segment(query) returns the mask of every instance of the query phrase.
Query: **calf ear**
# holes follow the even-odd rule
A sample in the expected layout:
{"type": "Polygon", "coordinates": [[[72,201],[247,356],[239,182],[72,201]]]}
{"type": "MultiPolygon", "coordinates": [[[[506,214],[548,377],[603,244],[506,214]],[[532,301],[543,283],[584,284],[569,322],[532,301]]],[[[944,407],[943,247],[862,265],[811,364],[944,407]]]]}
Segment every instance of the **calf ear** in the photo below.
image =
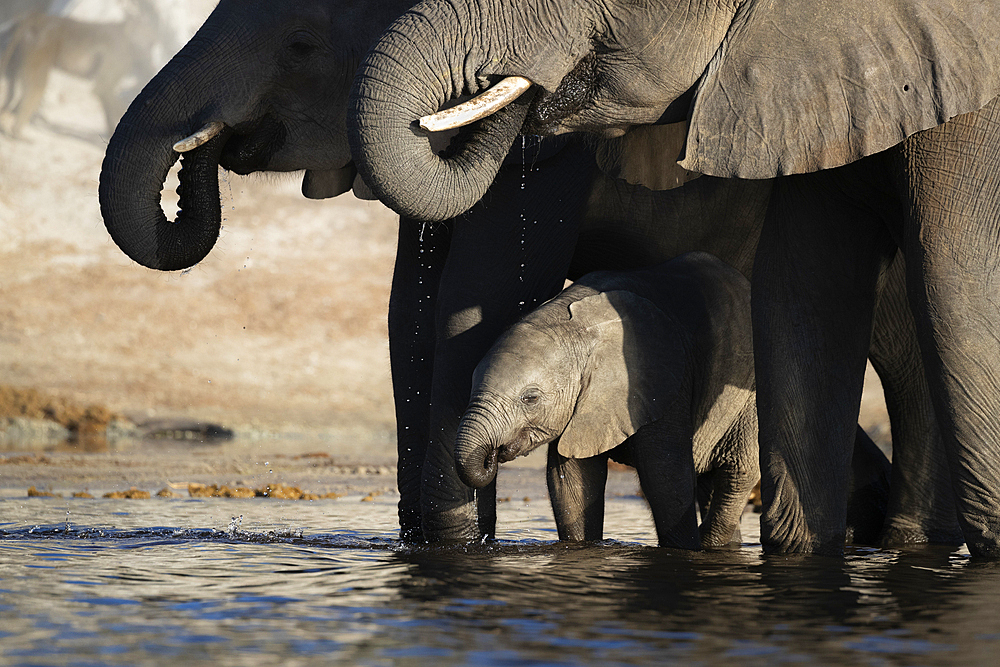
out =
{"type": "Polygon", "coordinates": [[[621,179],[633,185],[640,185],[652,190],[666,190],[678,187],[701,174],[683,169],[677,162],[682,153],[688,129],[687,121],[665,125],[636,126],[620,137],[609,139],[596,139],[595,158],[600,169],[610,177],[621,179]]]}
{"type": "Polygon", "coordinates": [[[922,0],[918,2],[858,2],[854,0],[748,0],[740,8],[727,35],[698,85],[682,167],[715,176],[759,179],[836,167],[890,148],[915,133],[941,124],[956,116],[980,109],[997,96],[1000,79],[1000,14],[994,2],[983,0],[922,0]]]}
{"type": "Polygon", "coordinates": [[[581,391],[572,416],[558,442],[558,453],[567,458],[586,458],[609,451],[623,442],[642,426],[659,418],[670,387],[681,381],[675,375],[677,340],[673,338],[671,321],[653,302],[626,291],[610,291],[588,297],[570,305],[571,318],[583,327],[586,336],[593,344],[584,372],[581,391]]]}

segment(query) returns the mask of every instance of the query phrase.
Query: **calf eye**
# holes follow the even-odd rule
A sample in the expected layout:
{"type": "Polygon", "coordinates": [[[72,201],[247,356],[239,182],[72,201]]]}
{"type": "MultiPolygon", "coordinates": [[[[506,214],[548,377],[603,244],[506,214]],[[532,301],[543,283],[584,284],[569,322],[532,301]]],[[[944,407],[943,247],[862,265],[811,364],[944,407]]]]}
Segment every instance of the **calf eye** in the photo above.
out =
{"type": "Polygon", "coordinates": [[[541,396],[540,391],[532,389],[524,392],[521,396],[521,402],[527,405],[534,405],[540,400],[541,396]]]}

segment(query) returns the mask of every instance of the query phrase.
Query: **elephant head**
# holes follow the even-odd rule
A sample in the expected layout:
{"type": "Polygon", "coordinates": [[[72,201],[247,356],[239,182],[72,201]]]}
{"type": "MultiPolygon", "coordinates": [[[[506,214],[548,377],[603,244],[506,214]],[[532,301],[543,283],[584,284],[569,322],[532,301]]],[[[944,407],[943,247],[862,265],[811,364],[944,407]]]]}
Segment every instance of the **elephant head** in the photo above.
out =
{"type": "Polygon", "coordinates": [[[757,0],[676,2],[617,0],[487,2],[483,0],[425,0],[398,19],[370,51],[355,80],[349,119],[352,147],[360,172],[378,197],[402,214],[425,219],[452,218],[480,198],[496,174],[497,154],[518,133],[554,134],[578,130],[618,133],[633,125],[690,120],[681,165],[689,170],[722,177],[763,178],[840,166],[894,145],[914,133],[979,108],[995,96],[1000,73],[1000,15],[987,0],[934,0],[918,3],[875,2],[861,7],[847,0],[827,2],[757,0]],[[511,75],[524,78],[538,89],[521,125],[516,122],[521,110],[467,135],[466,145],[443,157],[419,150],[417,121],[464,93],[476,93],[511,75]]]}
{"type": "Polygon", "coordinates": [[[382,29],[412,4],[412,0],[367,1],[363,0],[222,0],[197,33],[143,89],[120,121],[108,145],[100,180],[100,203],[106,226],[117,245],[137,263],[160,270],[182,269],[197,263],[211,250],[219,234],[221,219],[217,174],[218,165],[242,175],[257,171],[290,171],[304,169],[303,193],[313,197],[335,196],[351,188],[355,175],[346,138],[345,115],[350,83],[363,54],[382,29]],[[172,223],[161,211],[160,193],[169,170],[181,155],[180,210],[172,223]]]}
{"type": "Polygon", "coordinates": [[[664,395],[662,384],[667,381],[663,356],[641,341],[660,340],[665,330],[665,316],[651,301],[625,290],[600,292],[579,282],[523,318],[500,338],[475,370],[471,402],[458,427],[455,449],[456,466],[463,483],[479,489],[493,481],[499,463],[508,462],[558,438],[558,452],[565,458],[586,458],[607,452],[621,444],[641,426],[656,419],[661,412],[655,397],[664,395]]]}

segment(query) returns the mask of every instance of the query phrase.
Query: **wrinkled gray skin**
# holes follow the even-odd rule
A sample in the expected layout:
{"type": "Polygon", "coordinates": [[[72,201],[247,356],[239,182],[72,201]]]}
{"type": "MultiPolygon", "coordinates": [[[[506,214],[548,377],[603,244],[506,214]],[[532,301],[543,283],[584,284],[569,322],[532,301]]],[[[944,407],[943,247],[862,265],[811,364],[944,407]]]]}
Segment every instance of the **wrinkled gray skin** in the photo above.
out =
{"type": "MultiPolygon", "coordinates": [[[[401,218],[389,310],[390,354],[398,435],[401,537],[406,540],[473,539],[494,534],[495,500],[491,486],[474,493],[460,481],[454,467],[454,434],[468,398],[473,369],[501,332],[531,308],[557,294],[564,282],[596,269],[629,269],[660,262],[692,249],[712,252],[749,276],[772,184],[701,177],[673,190],[657,191],[676,181],[675,168],[657,155],[676,151],[677,133],[658,129],[594,147],[576,136],[515,145],[485,198],[461,219],[431,226],[401,218]]],[[[302,190],[313,197],[336,196],[357,184],[348,146],[344,117],[352,72],[379,31],[410,4],[356,0],[307,1],[223,0],[190,42],[156,76],[130,106],[109,144],[99,184],[102,212],[113,239],[137,262],[160,270],[184,268],[197,262],[212,248],[221,223],[216,164],[240,173],[307,169],[302,190]],[[179,156],[170,147],[212,119],[226,123],[225,135],[183,158],[181,216],[169,224],[160,211],[160,192],[165,174],[179,156]]],[[[940,486],[944,462],[934,443],[937,431],[922,374],[913,370],[912,359],[918,359],[902,289],[902,263],[895,263],[886,277],[872,341],[872,360],[883,381],[892,424],[895,462],[892,499],[885,535],[889,543],[954,540],[957,532],[949,488],[940,486]]],[[[568,479],[586,473],[575,460],[555,461],[555,473],[568,479]]]]}
{"type": "MultiPolygon", "coordinates": [[[[396,209],[418,217],[453,216],[483,193],[492,178],[490,158],[475,160],[463,191],[459,183],[443,208],[439,182],[449,179],[449,159],[413,159],[421,168],[402,173],[386,167],[412,158],[409,124],[460,93],[475,92],[506,75],[523,75],[538,86],[529,112],[517,107],[497,114],[526,120],[521,132],[619,131],[637,124],[690,120],[681,166],[719,177],[776,178],[756,259],[753,291],[763,496],[762,539],[768,552],[841,553],[852,441],[881,276],[897,255],[906,257],[906,288],[936,409],[964,536],[973,555],[1000,558],[1000,360],[1000,308],[991,296],[1000,267],[1000,168],[1000,111],[992,100],[1000,87],[1000,14],[996,0],[943,0],[869,3],[750,0],[736,3],[651,1],[427,0],[399,19],[371,50],[355,81],[350,122],[356,163],[380,199],[396,209]],[[399,98],[403,89],[407,99],[390,110],[381,100],[399,98]]],[[[481,148],[471,141],[453,153],[460,156],[481,154],[481,148]]]]}
{"type": "Polygon", "coordinates": [[[660,545],[688,549],[719,547],[729,544],[759,473],[756,441],[757,423],[754,402],[749,283],[741,274],[709,254],[691,253],[654,267],[626,273],[606,272],[590,273],[522,319],[500,337],[474,371],[471,402],[459,426],[455,449],[459,475],[470,486],[481,487],[494,481],[498,465],[553,442],[561,456],[573,459],[598,458],[606,471],[609,451],[633,464],[653,514],[660,545]],[[713,472],[710,509],[698,530],[695,507],[696,476],[713,472]]]}
{"type": "MultiPolygon", "coordinates": [[[[548,486],[560,540],[602,540],[608,457],[636,467],[644,494],[651,506],[660,545],[689,549],[722,547],[739,540],[738,523],[759,474],[750,309],[750,284],[739,272],[707,253],[694,252],[643,270],[589,273],[503,333],[474,371],[471,402],[459,425],[455,448],[457,471],[464,482],[477,489],[492,483],[499,465],[549,443],[549,458],[576,462],[586,476],[559,474],[559,464],[549,465],[548,486]],[[710,500],[700,528],[695,524],[696,485],[705,482],[710,500]]],[[[888,498],[889,462],[871,441],[861,436],[853,458],[856,472],[852,489],[851,539],[868,543],[878,538],[888,498]]]]}

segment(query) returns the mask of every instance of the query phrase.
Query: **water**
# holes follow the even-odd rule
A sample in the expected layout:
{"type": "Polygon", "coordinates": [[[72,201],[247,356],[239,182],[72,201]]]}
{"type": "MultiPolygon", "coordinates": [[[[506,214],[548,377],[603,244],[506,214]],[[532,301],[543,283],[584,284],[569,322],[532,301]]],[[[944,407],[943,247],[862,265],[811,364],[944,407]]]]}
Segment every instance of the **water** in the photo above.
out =
{"type": "Polygon", "coordinates": [[[357,497],[304,503],[259,499],[157,499],[142,501],[70,499],[3,499],[0,508],[0,665],[228,664],[463,665],[763,664],[790,663],[871,665],[994,664],[1000,651],[1000,565],[974,563],[960,551],[930,548],[901,552],[854,550],[844,559],[763,556],[757,543],[756,515],[744,516],[744,547],[730,552],[701,554],[657,549],[643,501],[633,496],[609,499],[607,520],[617,539],[588,545],[557,543],[546,501],[513,499],[499,505],[500,541],[486,546],[403,547],[395,541],[395,497],[388,494],[362,504],[357,497]]]}

